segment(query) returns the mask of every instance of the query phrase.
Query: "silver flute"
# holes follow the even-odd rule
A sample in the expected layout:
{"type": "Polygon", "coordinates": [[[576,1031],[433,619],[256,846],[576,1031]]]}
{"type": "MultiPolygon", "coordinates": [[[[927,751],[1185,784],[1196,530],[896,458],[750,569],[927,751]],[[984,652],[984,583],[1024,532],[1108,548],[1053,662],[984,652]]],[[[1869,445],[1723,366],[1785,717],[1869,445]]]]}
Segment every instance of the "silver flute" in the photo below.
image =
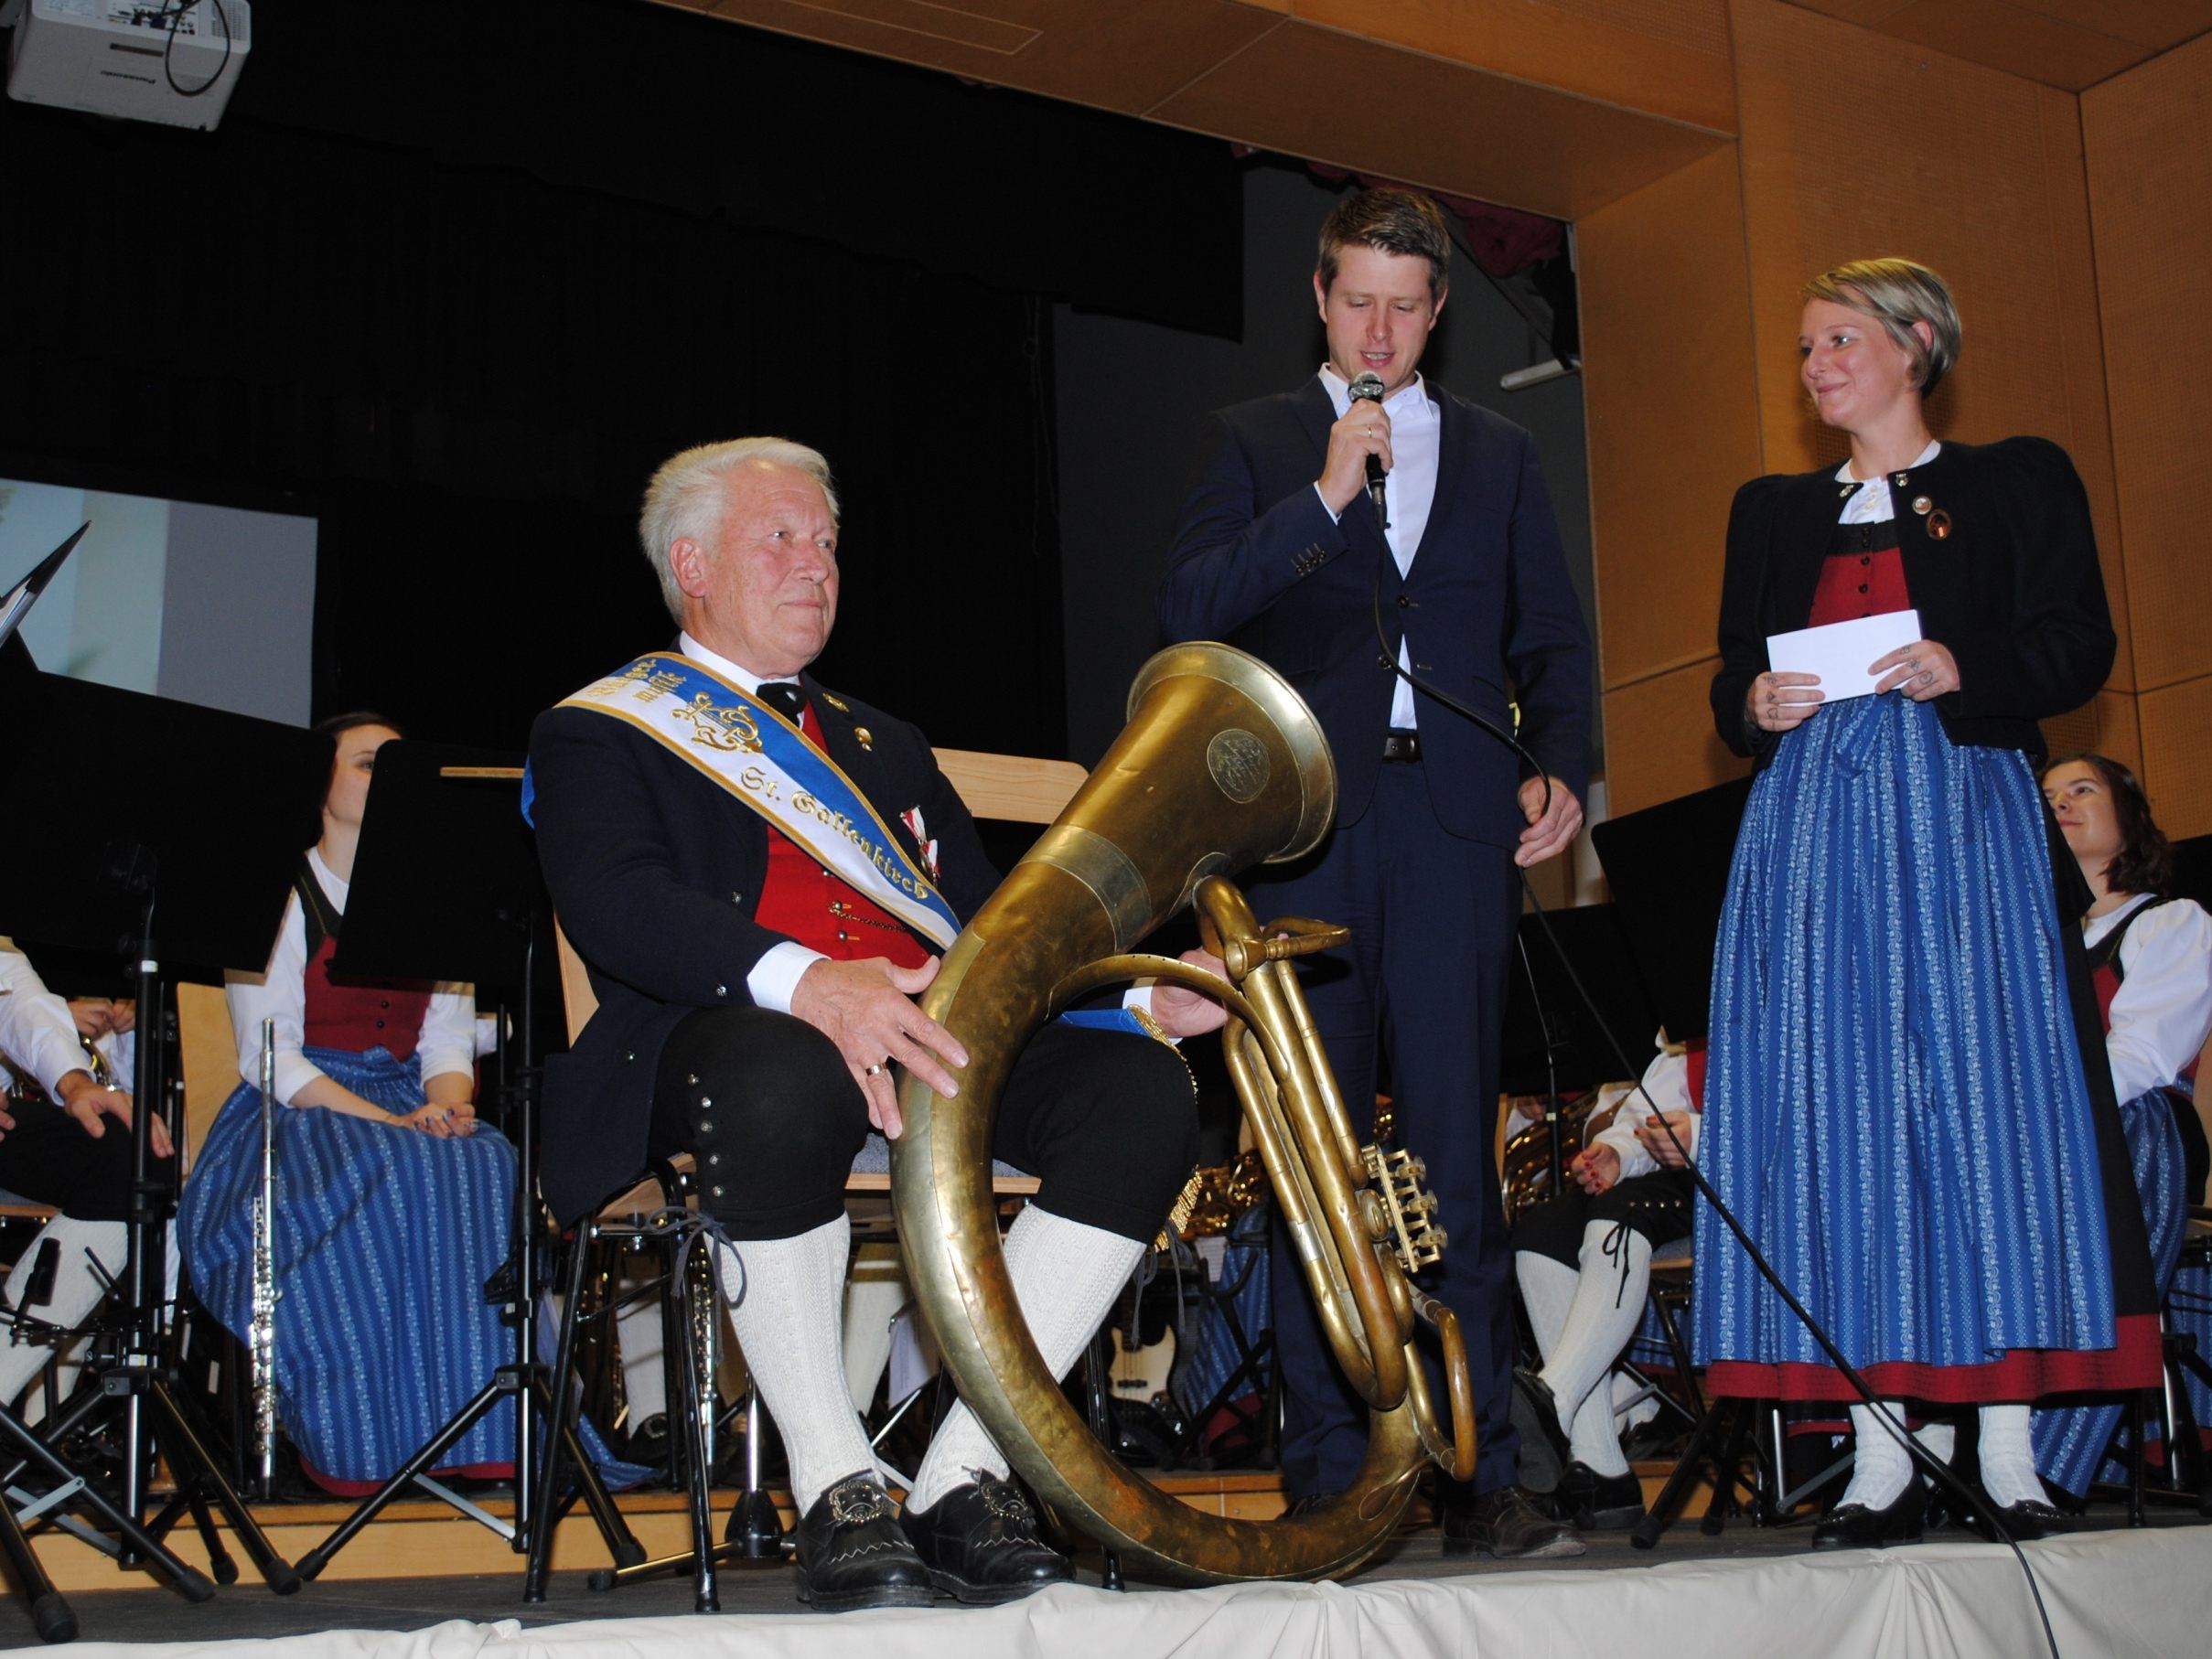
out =
{"type": "Polygon", "coordinates": [[[275,1071],[275,1030],[274,1019],[263,1021],[259,1064],[262,1120],[261,1189],[252,1204],[253,1276],[250,1336],[252,1402],[260,1495],[267,1497],[274,1492],[277,1414],[275,1371],[275,1306],[279,1294],[275,1280],[274,1203],[274,1141],[275,1071]]]}

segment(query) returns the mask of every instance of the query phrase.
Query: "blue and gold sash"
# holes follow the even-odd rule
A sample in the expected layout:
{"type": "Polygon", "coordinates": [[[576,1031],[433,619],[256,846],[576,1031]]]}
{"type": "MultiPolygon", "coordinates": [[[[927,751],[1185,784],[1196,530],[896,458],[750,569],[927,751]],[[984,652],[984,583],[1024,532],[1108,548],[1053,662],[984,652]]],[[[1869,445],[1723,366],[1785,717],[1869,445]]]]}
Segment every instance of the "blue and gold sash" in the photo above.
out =
{"type": "Polygon", "coordinates": [[[961,927],[958,918],[851,779],[793,723],[775,709],[695,661],[671,653],[650,653],[564,700],[559,706],[588,710],[625,722],[714,781],[786,835],[814,859],[940,948],[949,947],[961,927]]]}

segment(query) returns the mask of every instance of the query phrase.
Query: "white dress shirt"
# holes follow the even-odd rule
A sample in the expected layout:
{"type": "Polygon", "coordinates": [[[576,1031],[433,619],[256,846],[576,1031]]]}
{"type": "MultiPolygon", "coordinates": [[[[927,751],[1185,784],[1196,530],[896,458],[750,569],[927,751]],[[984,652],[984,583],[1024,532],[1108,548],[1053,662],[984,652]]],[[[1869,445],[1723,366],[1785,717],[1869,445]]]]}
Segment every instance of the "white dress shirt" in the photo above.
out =
{"type": "Polygon", "coordinates": [[[36,1082],[50,1099],[59,1102],[59,1079],[70,1071],[90,1069],[66,1001],[48,990],[27,957],[13,947],[11,941],[0,940],[0,990],[7,994],[0,994],[0,1057],[17,1072],[36,1082]]]}
{"type": "MultiPolygon", "coordinates": [[[[1384,536],[1401,577],[1409,573],[1434,506],[1440,455],[1441,410],[1427,395],[1423,380],[1418,375],[1383,401],[1382,408],[1391,423],[1391,466],[1386,484],[1389,524],[1384,536]]],[[[1390,726],[1410,731],[1417,726],[1413,687],[1401,676],[1395,680],[1390,726]]],[[[1332,366],[1324,365],[1318,373],[1339,421],[1348,412],[1350,402],[1349,384],[1332,366]]],[[[1410,633],[1401,636],[1400,668],[1411,672],[1410,633]]]]}
{"type": "MultiPolygon", "coordinates": [[[[2199,1054],[2212,1033],[2212,916],[2191,900],[2176,900],[2158,906],[2131,926],[2120,945],[2119,962],[2123,977],[2110,1011],[2107,1049],[2116,1098],[2123,1103],[2152,1088],[2171,1085],[2199,1054]]],[[[2093,950],[2122,920],[2150,901],[2145,894],[2104,915],[2084,921],[2084,945],[2093,950]]]]}
{"type": "MultiPolygon", "coordinates": [[[[263,1019],[275,1021],[275,1095],[281,1104],[295,1105],[300,1090],[325,1074],[305,1056],[306,928],[299,896],[290,894],[266,969],[262,975],[227,974],[226,998],[232,1022],[241,1076],[258,1084],[263,1019]]],[[[442,981],[433,990],[417,1043],[424,1080],[451,1072],[473,1076],[476,1031],[473,987],[442,981]]],[[[350,883],[337,877],[313,848],[306,854],[310,870],[335,911],[343,914],[350,883]]]]}
{"type": "Polygon", "coordinates": [[[1688,1122],[1678,1129],[1678,1135],[1692,1160],[1696,1155],[1697,1135],[1702,1121],[1689,1090],[1687,1054],[1661,1053],[1648,1065],[1642,1080],[1643,1093],[1628,1090],[1607,1127],[1590,1141],[1591,1147],[1610,1146],[1619,1157],[1619,1181],[1651,1173],[1662,1167],[1635,1133],[1653,1114],[1689,1113],[1688,1122]]]}

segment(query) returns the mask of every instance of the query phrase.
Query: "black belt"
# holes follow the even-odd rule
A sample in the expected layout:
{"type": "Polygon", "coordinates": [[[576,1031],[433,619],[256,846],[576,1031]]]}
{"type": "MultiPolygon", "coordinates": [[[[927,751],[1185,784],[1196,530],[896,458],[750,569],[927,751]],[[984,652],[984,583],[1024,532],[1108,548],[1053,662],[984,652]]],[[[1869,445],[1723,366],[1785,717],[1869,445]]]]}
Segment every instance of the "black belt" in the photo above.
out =
{"type": "Polygon", "coordinates": [[[1381,756],[1385,762],[1418,762],[1421,757],[1421,744],[1419,733],[1409,730],[1391,730],[1386,734],[1381,756]]]}

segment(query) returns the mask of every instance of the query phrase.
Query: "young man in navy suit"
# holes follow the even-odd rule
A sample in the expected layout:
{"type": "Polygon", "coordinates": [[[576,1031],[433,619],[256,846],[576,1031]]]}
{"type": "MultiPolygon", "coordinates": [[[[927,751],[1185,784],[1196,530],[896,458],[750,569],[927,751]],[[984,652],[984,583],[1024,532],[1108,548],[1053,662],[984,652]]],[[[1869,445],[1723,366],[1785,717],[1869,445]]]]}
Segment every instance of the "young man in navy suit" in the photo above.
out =
{"type": "MultiPolygon", "coordinates": [[[[1450,1246],[1433,1288],[1461,1316],[1475,1376],[1479,1450],[1476,1478],[1442,1494],[1446,1552],[1521,1557],[1580,1554],[1573,1528],[1541,1513],[1518,1483],[1518,1440],[1509,1418],[1513,1346],[1511,1273],[1493,1152],[1506,964],[1519,906],[1519,871],[1565,850],[1581,826],[1588,754],[1591,650],[1531,439],[1519,427],[1421,379],[1417,367],[1445,301],[1451,240],[1436,204],[1413,193],[1374,188],[1343,201],[1324,224],[1314,284],[1329,359],[1302,386],[1215,415],[1156,602],[1169,639],[1219,638],[1251,651],[1286,675],[1320,719],[1335,755],[1340,790],[1336,829],[1309,858],[1274,872],[1253,894],[1262,914],[1305,914],[1351,926],[1352,944],[1307,977],[1307,994],[1348,1102],[1373,1100],[1379,1051],[1387,1047],[1399,1140],[1426,1160],[1450,1246]],[[1408,681],[1408,672],[1509,729],[1518,702],[1521,741],[1539,768],[1528,776],[1509,746],[1408,681]],[[1384,477],[1380,508],[1369,497],[1370,459],[1384,477]],[[1363,374],[1380,382],[1375,397],[1352,395],[1363,374]]],[[[1288,1398],[1284,1468],[1296,1503],[1326,1503],[1357,1471],[1366,1438],[1364,1408],[1342,1381],[1311,1311],[1297,1262],[1278,1232],[1273,1273],[1277,1338],[1288,1398]]]]}
{"type": "MultiPolygon", "coordinates": [[[[574,1048],[546,1066],[541,1185],[564,1224],[672,1151],[697,1155],[702,1203],[734,1243],[722,1268],[738,1341],[789,1455],[800,1597],[822,1611],[926,1603],[940,1590],[972,1602],[1003,1602],[1073,1576],[1067,1561],[1044,1545],[1003,1457],[964,1407],[941,1425],[898,1517],[846,1392],[839,1326],[849,1236],[842,1190],[870,1127],[898,1136],[894,1064],[950,1096],[969,1052],[914,1001],[936,976],[939,953],[998,884],[972,819],[918,731],[804,672],[829,639],[839,603],[838,510],[824,457],[783,439],[743,439],[683,452],[660,468],[647,494],[639,536],[681,635],[676,642],[585,688],[539,719],[530,744],[534,819],[547,884],[599,1001],[574,1048]]],[[[1001,1097],[993,1154],[1041,1178],[1039,1193],[1006,1236],[1006,1264],[1032,1337],[1058,1374],[1091,1337],[1192,1170],[1197,1132],[1189,1075],[1178,1056],[1123,1012],[1122,1031],[1047,1025],[1018,1056],[1001,1097]]],[[[1180,988],[1155,987],[1144,1009],[1148,1031],[1180,1037],[1219,1026],[1221,1007],[1180,988]]]]}

